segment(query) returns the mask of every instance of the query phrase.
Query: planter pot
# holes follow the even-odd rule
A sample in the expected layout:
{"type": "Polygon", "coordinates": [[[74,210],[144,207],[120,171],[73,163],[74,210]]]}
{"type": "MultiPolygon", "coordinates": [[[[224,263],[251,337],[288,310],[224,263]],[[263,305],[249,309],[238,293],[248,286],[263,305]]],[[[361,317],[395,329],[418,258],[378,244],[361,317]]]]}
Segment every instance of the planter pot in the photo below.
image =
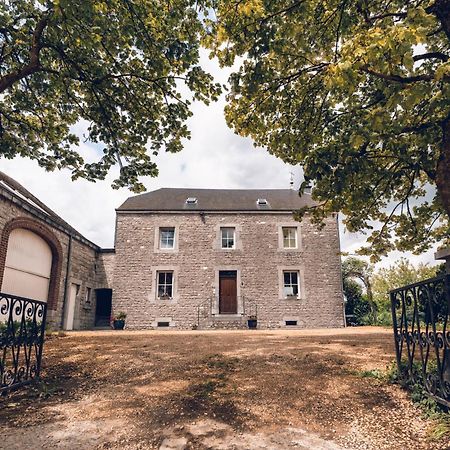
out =
{"type": "Polygon", "coordinates": [[[113,328],[116,330],[123,330],[125,325],[125,320],[114,320],[113,323],[113,328]]]}
{"type": "Polygon", "coordinates": [[[251,329],[256,329],[257,327],[257,319],[249,319],[248,322],[248,328],[251,329]]]}

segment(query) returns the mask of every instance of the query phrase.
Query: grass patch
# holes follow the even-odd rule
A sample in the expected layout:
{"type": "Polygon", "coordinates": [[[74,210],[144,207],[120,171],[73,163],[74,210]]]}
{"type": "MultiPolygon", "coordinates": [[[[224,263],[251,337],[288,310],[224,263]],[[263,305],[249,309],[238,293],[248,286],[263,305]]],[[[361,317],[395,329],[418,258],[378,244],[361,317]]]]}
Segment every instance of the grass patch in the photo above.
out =
{"type": "Polygon", "coordinates": [[[378,369],[374,369],[370,370],[366,370],[358,372],[356,374],[362,378],[371,378],[376,379],[382,381],[387,381],[388,379],[387,373],[378,369]]]}
{"type": "MultiPolygon", "coordinates": [[[[397,384],[409,391],[411,400],[420,410],[423,417],[432,421],[433,423],[428,434],[429,439],[433,441],[441,440],[445,438],[450,438],[450,419],[449,408],[442,405],[428,395],[426,390],[423,385],[419,382],[414,383],[410,382],[405,383],[399,375],[396,364],[394,361],[385,371],[378,369],[359,371],[354,372],[355,375],[364,378],[368,378],[375,379],[381,382],[392,384],[397,384]]],[[[419,366],[412,369],[419,371],[419,366]]],[[[420,377],[415,378],[420,380],[420,377]]]]}

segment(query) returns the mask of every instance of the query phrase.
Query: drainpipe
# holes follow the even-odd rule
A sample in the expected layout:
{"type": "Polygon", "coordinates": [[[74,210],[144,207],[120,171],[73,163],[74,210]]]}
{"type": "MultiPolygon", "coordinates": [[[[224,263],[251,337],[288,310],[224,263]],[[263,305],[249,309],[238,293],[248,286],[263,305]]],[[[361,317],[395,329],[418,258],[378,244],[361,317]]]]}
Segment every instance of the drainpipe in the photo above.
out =
{"type": "Polygon", "coordinates": [[[336,213],[337,235],[338,240],[339,260],[339,269],[340,281],[342,296],[343,319],[343,324],[344,328],[347,327],[345,308],[344,294],[343,285],[342,262],[341,248],[340,241],[339,220],[339,215],[340,214],[336,213]]]}
{"type": "Polygon", "coordinates": [[[69,294],[69,276],[71,269],[72,246],[72,236],[73,235],[69,234],[68,249],[66,269],[66,275],[64,287],[63,305],[62,310],[61,324],[61,328],[65,327],[64,326],[66,312],[67,298],[69,294]]]}

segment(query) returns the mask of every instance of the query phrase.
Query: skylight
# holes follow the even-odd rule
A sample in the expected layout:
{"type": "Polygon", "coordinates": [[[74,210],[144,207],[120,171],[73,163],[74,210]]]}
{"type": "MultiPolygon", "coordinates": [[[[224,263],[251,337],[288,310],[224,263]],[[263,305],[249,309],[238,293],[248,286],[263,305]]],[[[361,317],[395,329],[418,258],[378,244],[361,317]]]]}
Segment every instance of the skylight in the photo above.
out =
{"type": "Polygon", "coordinates": [[[186,204],[191,205],[196,204],[197,202],[197,198],[195,197],[188,197],[186,200],[186,204]]]}
{"type": "Polygon", "coordinates": [[[268,203],[267,199],[262,198],[258,198],[260,199],[257,199],[257,205],[261,206],[265,206],[269,204],[268,203]]]}

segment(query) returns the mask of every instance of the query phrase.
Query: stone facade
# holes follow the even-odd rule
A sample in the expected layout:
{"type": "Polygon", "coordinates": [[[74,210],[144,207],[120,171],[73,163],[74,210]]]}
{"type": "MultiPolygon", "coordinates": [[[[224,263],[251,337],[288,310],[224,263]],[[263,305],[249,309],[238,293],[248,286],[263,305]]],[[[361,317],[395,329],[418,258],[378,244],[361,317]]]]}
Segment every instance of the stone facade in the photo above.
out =
{"type": "Polygon", "coordinates": [[[329,217],[320,231],[306,217],[301,223],[294,221],[291,211],[311,203],[310,197],[300,199],[294,191],[248,191],[196,190],[193,204],[187,204],[193,191],[163,189],[128,199],[117,211],[115,249],[102,249],[84,237],[12,179],[0,172],[0,287],[4,271],[10,233],[16,228],[23,228],[42,238],[52,251],[48,298],[48,322],[54,329],[66,328],[73,311],[73,329],[86,329],[108,325],[112,298],[112,314],[127,313],[126,326],[131,329],[172,328],[182,329],[201,328],[245,328],[248,319],[257,317],[258,328],[340,327],[344,325],[341,268],[337,217],[329,217]],[[224,309],[221,288],[226,284],[223,277],[232,274],[232,311],[224,309]],[[170,273],[173,278],[170,295],[159,295],[158,278],[162,273],[170,273]],[[175,236],[173,248],[160,248],[160,228],[171,228],[175,236]],[[283,227],[294,229],[296,238],[294,248],[286,249],[283,240],[283,227]],[[221,232],[224,227],[233,230],[233,248],[222,248],[221,232]],[[288,295],[284,280],[288,274],[296,274],[295,294],[288,295]],[[226,205],[227,211],[215,209],[217,204],[226,205]],[[261,197],[267,203],[259,204],[261,197]]]}
{"type": "Polygon", "coordinates": [[[49,292],[47,317],[50,328],[59,329],[63,327],[65,308],[70,283],[77,283],[80,287],[75,304],[73,329],[88,329],[93,327],[96,306],[95,289],[109,287],[104,266],[112,263],[106,263],[99,247],[86,239],[67,225],[57,216],[49,210],[45,210],[34,201],[27,200],[28,194],[19,184],[15,189],[3,184],[0,188],[0,285],[2,281],[9,235],[13,228],[25,228],[37,234],[45,240],[52,249],[53,261],[49,292]],[[86,302],[86,288],[91,288],[91,297],[90,302],[86,302]]]}
{"type": "Polygon", "coordinates": [[[300,223],[294,221],[291,213],[260,212],[248,213],[193,212],[163,213],[123,212],[118,210],[115,249],[116,253],[113,287],[113,312],[127,312],[127,329],[155,328],[161,322],[172,327],[186,329],[201,327],[233,327],[246,326],[247,315],[257,312],[258,328],[272,328],[285,327],[287,321],[299,327],[343,327],[343,302],[337,217],[330,217],[320,231],[306,219],[300,223]],[[220,270],[237,270],[238,313],[235,318],[221,317],[218,313],[218,275],[220,270]],[[300,275],[300,298],[283,298],[283,270],[296,270],[300,275]],[[157,272],[166,270],[174,273],[174,291],[171,299],[159,299],[156,290],[157,272]],[[280,235],[282,226],[298,227],[299,249],[284,250],[280,235]],[[174,227],[176,244],[174,250],[158,250],[159,227],[174,227]],[[236,228],[236,249],[220,249],[219,228],[227,226],[236,228]]]}

